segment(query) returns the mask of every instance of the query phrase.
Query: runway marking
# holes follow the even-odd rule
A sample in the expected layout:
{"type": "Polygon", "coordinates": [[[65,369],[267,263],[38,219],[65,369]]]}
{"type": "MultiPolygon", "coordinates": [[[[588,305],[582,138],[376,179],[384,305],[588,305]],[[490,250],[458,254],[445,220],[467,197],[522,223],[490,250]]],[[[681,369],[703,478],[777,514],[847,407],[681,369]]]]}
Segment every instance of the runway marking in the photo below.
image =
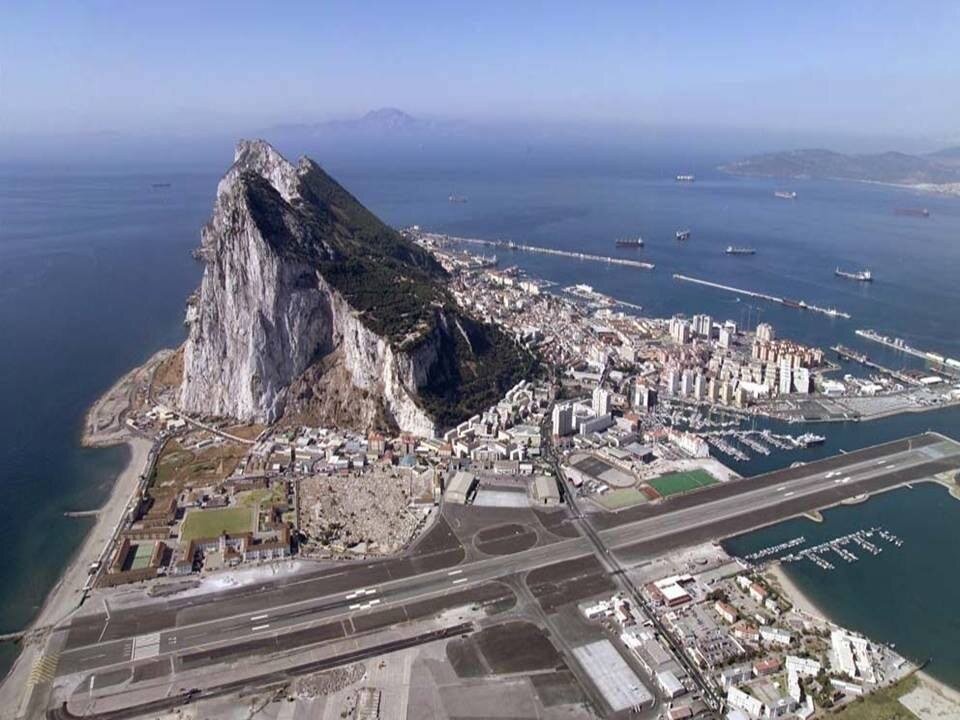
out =
{"type": "Polygon", "coordinates": [[[851,479],[848,475],[847,477],[843,478],[842,483],[844,484],[848,483],[851,479]]]}
{"type": "Polygon", "coordinates": [[[782,486],[778,488],[777,491],[780,492],[784,491],[786,488],[786,486],[782,486]]]}
{"type": "Polygon", "coordinates": [[[791,491],[784,494],[784,497],[789,497],[794,495],[796,493],[793,491],[791,491]]]}
{"type": "Polygon", "coordinates": [[[468,581],[468,578],[462,577],[464,578],[459,578],[453,581],[452,583],[453,585],[457,585],[468,581]]]}
{"type": "Polygon", "coordinates": [[[50,682],[54,679],[59,659],[59,653],[53,653],[49,655],[42,655],[34,664],[29,675],[28,681],[28,685],[35,685],[44,682],[50,682]]]}
{"type": "Polygon", "coordinates": [[[255,626],[251,628],[251,632],[256,632],[264,630],[269,628],[271,626],[268,624],[263,624],[261,625],[255,626]]]}
{"type": "Polygon", "coordinates": [[[368,595],[374,594],[378,591],[375,589],[363,588],[356,591],[345,596],[345,600],[351,600],[360,597],[368,595]]]}
{"type": "Polygon", "coordinates": [[[138,660],[156,657],[159,655],[160,647],[160,632],[138,636],[134,638],[132,650],[132,660],[138,660]]]}
{"type": "Polygon", "coordinates": [[[351,610],[355,610],[361,608],[362,604],[356,603],[354,604],[349,605],[348,609],[351,610]]]}
{"type": "Polygon", "coordinates": [[[461,574],[463,571],[462,569],[459,569],[448,572],[448,576],[453,576],[461,574]]]}
{"type": "Polygon", "coordinates": [[[260,614],[262,615],[258,615],[250,617],[250,621],[254,622],[257,621],[263,620],[268,618],[270,616],[267,614],[260,614]]]}

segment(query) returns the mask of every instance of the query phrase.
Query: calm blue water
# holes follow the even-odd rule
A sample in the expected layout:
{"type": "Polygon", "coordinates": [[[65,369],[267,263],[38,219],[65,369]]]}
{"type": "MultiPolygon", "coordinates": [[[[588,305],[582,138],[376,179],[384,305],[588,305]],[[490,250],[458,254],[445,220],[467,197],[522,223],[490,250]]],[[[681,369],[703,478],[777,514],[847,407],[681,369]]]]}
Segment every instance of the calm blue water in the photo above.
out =
{"type": "MultiPolygon", "coordinates": [[[[407,160],[378,172],[340,157],[326,167],[372,209],[396,227],[416,223],[435,231],[646,258],[658,265],[654,272],[522,254],[503,259],[564,285],[583,281],[606,293],[641,305],[651,314],[708,311],[716,317],[745,321],[747,315],[773,323],[781,333],[825,346],[838,342],[860,347],[895,367],[911,362],[857,341],[855,327],[875,327],[924,347],[960,357],[956,317],[960,302],[960,202],[881,187],[824,182],[790,182],[800,196],[794,203],[773,198],[774,182],[728,178],[711,171],[715,159],[582,166],[558,162],[540,167],[518,161],[502,167],[407,160]],[[850,311],[853,321],[834,320],[764,304],[739,302],[731,295],[671,280],[674,271],[850,311]],[[872,268],[878,280],[870,287],[835,279],[831,273],[836,265],[872,268]],[[648,247],[640,252],[615,249],[614,238],[642,234],[648,247]],[[753,258],[728,258],[721,253],[727,244],[750,244],[759,250],[753,258]],[[931,209],[930,219],[893,216],[894,206],[923,205],[931,209]],[[695,185],[677,185],[670,177],[686,170],[698,173],[695,185]],[[694,231],[688,244],[676,243],[672,233],[683,226],[694,231]],[[454,206],[445,200],[451,192],[468,196],[469,203],[454,206]]],[[[211,210],[217,179],[230,161],[191,173],[136,168],[135,172],[96,173],[7,170],[0,172],[0,334],[0,489],[6,505],[0,535],[7,556],[0,566],[0,632],[16,629],[30,620],[88,528],[85,522],[63,518],[63,511],[93,507],[102,501],[125,458],[120,450],[83,450],[76,446],[85,409],[120,375],[159,348],[181,342],[184,300],[199,282],[200,268],[189,255],[211,210]],[[153,189],[153,182],[171,182],[170,189],[153,189]]],[[[953,411],[830,428],[828,445],[809,451],[807,459],[934,427],[958,436],[960,413],[953,411]]],[[[800,459],[794,454],[756,460],[738,470],[755,473],[800,459]]],[[[0,673],[13,652],[0,647],[0,673]]]]}
{"type": "Polygon", "coordinates": [[[955,609],[960,598],[960,579],[956,572],[956,548],[960,542],[960,502],[950,496],[943,486],[923,482],[913,487],[876,495],[862,505],[838,507],[825,512],[823,524],[800,518],[732,539],[723,544],[728,551],[741,556],[802,536],[809,547],[858,530],[879,526],[899,536],[905,542],[899,549],[875,537],[870,541],[883,549],[877,557],[861,551],[854,544],[847,547],[861,559],[849,564],[831,553],[824,555],[837,569],[825,571],[807,560],[783,565],[790,578],[821,610],[838,623],[861,632],[878,641],[896,644],[898,651],[915,661],[933,659],[928,669],[933,676],[960,689],[960,624],[955,609]]]}

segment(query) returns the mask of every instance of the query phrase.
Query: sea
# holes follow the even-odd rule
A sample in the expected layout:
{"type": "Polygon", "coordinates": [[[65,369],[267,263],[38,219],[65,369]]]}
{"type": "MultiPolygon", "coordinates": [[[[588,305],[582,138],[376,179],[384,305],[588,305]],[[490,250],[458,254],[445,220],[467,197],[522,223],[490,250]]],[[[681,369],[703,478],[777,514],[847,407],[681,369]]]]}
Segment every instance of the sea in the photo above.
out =
{"type": "MultiPolygon", "coordinates": [[[[960,200],[880,185],[808,180],[783,182],[727,176],[715,169],[724,155],[652,154],[590,162],[558,155],[545,160],[521,156],[502,162],[410,156],[388,163],[354,162],[348,154],[325,159],[325,168],[387,223],[463,236],[641,259],[655,263],[654,271],[557,257],[498,250],[499,260],[563,287],[582,282],[655,316],[703,312],[747,326],[766,321],[781,335],[826,348],[838,343],[863,350],[885,365],[914,368],[923,363],[855,336],[855,328],[873,328],[922,348],[960,358],[960,200]],[[852,319],[829,318],[674,280],[675,273],[841,309],[852,319]],[[834,278],[834,268],[872,270],[877,281],[866,285],[834,278]],[[642,250],[615,248],[615,239],[641,236],[646,240],[642,250]],[[722,252],[729,244],[755,247],[756,255],[731,257],[722,252]],[[897,207],[926,207],[930,217],[896,215],[897,207]],[[777,189],[797,191],[795,201],[773,197],[777,189]],[[694,183],[675,182],[678,173],[695,173],[694,183]],[[692,231],[688,242],[674,240],[678,228],[692,231]],[[462,204],[447,201],[451,193],[467,199],[462,204]]],[[[218,178],[231,158],[187,168],[146,163],[128,167],[1,167],[0,172],[0,486],[4,519],[0,527],[0,634],[28,625],[90,527],[90,519],[65,517],[66,512],[95,508],[104,501],[127,458],[123,448],[83,449],[78,446],[83,417],[90,404],[122,374],[158,350],[182,342],[185,299],[198,285],[203,269],[191,255],[212,207],[218,178]]],[[[850,571],[874,573],[840,582],[846,569],[822,578],[798,568],[789,571],[818,604],[846,624],[893,642],[915,657],[935,656],[934,671],[948,664],[941,676],[960,688],[960,655],[945,653],[936,641],[957,625],[951,612],[960,600],[960,580],[950,571],[950,549],[960,545],[960,524],[945,491],[918,489],[887,494],[862,506],[832,511],[820,531],[842,523],[877,524],[874,513],[899,515],[905,544],[888,558],[907,567],[942,552],[943,564],[921,577],[912,572],[891,583],[882,562],[855,564],[850,571]],[[937,600],[902,619],[921,594],[937,600]]],[[[828,438],[822,446],[732,464],[739,473],[753,474],[930,429],[960,438],[960,410],[954,409],[810,428],[828,438]]],[[[8,669],[17,648],[0,644],[0,674],[8,669]]],[[[779,526],[761,533],[794,533],[779,526]]]]}

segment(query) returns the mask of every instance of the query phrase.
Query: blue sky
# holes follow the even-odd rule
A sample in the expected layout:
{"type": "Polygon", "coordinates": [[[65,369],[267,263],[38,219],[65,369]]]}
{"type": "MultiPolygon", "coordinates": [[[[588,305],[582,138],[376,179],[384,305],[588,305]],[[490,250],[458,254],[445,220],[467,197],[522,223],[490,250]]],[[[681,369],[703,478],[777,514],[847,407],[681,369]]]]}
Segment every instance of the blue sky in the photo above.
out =
{"type": "Polygon", "coordinates": [[[523,2],[332,2],[278,3],[162,2],[15,3],[0,1],[0,133],[31,134],[114,131],[124,133],[209,133],[358,115],[375,107],[396,106],[416,115],[495,121],[540,121],[637,125],[702,124],[707,126],[852,133],[957,140],[960,123],[960,2],[523,2]]]}

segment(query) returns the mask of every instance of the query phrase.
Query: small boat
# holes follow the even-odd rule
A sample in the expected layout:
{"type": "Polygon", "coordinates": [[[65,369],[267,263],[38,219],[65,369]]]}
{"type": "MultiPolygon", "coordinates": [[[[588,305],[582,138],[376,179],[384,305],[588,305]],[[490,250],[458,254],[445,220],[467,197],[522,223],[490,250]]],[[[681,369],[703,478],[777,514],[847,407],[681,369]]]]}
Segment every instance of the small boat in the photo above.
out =
{"type": "Polygon", "coordinates": [[[835,276],[862,282],[872,282],[873,279],[871,271],[867,269],[853,272],[842,271],[838,266],[835,270],[835,276]]]}

